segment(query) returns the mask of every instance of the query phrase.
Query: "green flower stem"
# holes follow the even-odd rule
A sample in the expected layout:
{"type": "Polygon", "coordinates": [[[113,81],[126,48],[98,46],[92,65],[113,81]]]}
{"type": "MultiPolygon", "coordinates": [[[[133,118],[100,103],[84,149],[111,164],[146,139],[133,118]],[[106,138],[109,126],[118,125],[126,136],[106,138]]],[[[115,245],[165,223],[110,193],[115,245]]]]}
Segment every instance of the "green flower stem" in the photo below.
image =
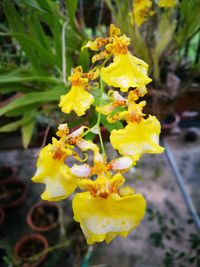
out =
{"type": "MultiPolygon", "coordinates": [[[[82,136],[85,136],[86,135],[94,129],[97,128],[98,130],[98,132],[100,143],[103,156],[106,158],[106,154],[103,141],[101,133],[101,127],[100,129],[101,119],[101,113],[98,113],[98,116],[96,124],[87,130],[82,136]]],[[[100,100],[102,100],[101,99],[103,92],[104,88],[103,86],[103,82],[100,76],[100,93],[101,91],[100,100]]],[[[101,105],[101,101],[100,101],[100,105],[101,105]]]]}
{"type": "Polygon", "coordinates": [[[60,232],[60,239],[61,243],[62,241],[66,240],[66,236],[65,223],[64,218],[63,207],[62,203],[63,202],[59,203],[59,216],[60,232]]]}
{"type": "Polygon", "coordinates": [[[22,265],[22,263],[31,263],[36,261],[43,256],[56,250],[60,250],[58,249],[69,247],[70,243],[70,241],[68,240],[66,241],[65,241],[61,243],[59,243],[53,246],[51,246],[34,255],[34,256],[29,257],[23,260],[13,260],[13,265],[17,267],[21,267],[22,265]]]}
{"type": "MultiPolygon", "coordinates": [[[[101,114],[99,111],[98,116],[97,124],[98,128],[98,133],[101,147],[103,156],[106,158],[106,154],[103,141],[101,133],[101,127],[100,129],[101,119],[101,114]]],[[[103,82],[100,76],[100,93],[101,91],[100,99],[100,103],[102,98],[102,97],[104,89],[103,84],[103,82]]],[[[101,103],[100,104],[101,106],[101,103]]]]}
{"type": "MultiPolygon", "coordinates": [[[[100,121],[101,117],[98,113],[98,118],[96,124],[87,130],[83,135],[84,136],[86,135],[94,129],[97,128],[99,128],[100,124],[100,121]]],[[[103,81],[102,80],[100,76],[100,86],[101,98],[104,90],[102,89],[104,89],[103,85],[103,81]]],[[[107,62],[111,57],[111,55],[109,55],[104,61],[100,67],[100,68],[104,67],[107,62]]],[[[100,141],[101,143],[102,138],[101,136],[100,141]]],[[[105,152],[104,148],[101,150],[105,152]]]]}
{"type": "Polygon", "coordinates": [[[62,80],[65,85],[66,81],[66,53],[65,55],[66,51],[65,53],[66,48],[65,50],[66,47],[65,34],[67,24],[67,20],[63,25],[62,30],[62,80]]]}
{"type": "Polygon", "coordinates": [[[111,55],[109,55],[104,61],[101,66],[102,67],[106,66],[105,65],[111,57],[111,55]]]}
{"type": "Polygon", "coordinates": [[[100,123],[101,119],[101,113],[98,113],[98,119],[97,123],[98,127],[98,133],[101,147],[103,156],[106,157],[106,154],[103,141],[101,133],[100,123]]]}

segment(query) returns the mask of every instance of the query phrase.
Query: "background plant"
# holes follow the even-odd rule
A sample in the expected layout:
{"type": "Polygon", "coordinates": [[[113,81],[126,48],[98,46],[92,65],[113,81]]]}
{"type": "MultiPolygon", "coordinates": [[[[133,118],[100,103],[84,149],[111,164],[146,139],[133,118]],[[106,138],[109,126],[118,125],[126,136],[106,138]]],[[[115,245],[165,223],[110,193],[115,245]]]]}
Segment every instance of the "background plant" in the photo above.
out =
{"type": "Polygon", "coordinates": [[[151,10],[147,11],[149,16],[143,24],[139,26],[131,22],[132,10],[133,1],[127,0],[123,1],[115,0],[114,1],[108,0],[104,0],[111,11],[114,22],[123,29],[124,32],[131,37],[134,53],[139,57],[147,62],[150,66],[150,70],[158,87],[161,83],[161,73],[166,65],[177,65],[188,55],[191,57],[191,61],[190,65],[194,66],[199,69],[199,61],[198,57],[199,51],[199,42],[198,38],[199,34],[200,24],[198,17],[200,11],[199,0],[185,0],[177,2],[177,5],[172,8],[162,8],[157,5],[159,1],[150,1],[152,4],[151,10]],[[186,50],[186,54],[182,52],[186,50]],[[128,13],[131,16],[127,16],[128,13]]]}
{"type": "MultiPolygon", "coordinates": [[[[148,220],[156,222],[156,227],[155,231],[154,231],[149,234],[149,238],[154,246],[158,249],[162,250],[164,252],[163,263],[164,266],[167,267],[177,266],[182,267],[191,266],[195,266],[200,267],[200,258],[199,254],[200,246],[200,234],[192,232],[187,233],[186,239],[188,248],[187,251],[183,249],[179,246],[183,236],[183,234],[185,238],[185,228],[177,224],[176,219],[172,216],[164,214],[166,213],[161,213],[157,208],[153,207],[147,209],[148,216],[148,220]]],[[[186,226],[192,223],[192,219],[188,219],[186,226]]]]}
{"type": "Polygon", "coordinates": [[[52,118],[46,122],[54,124],[54,120],[61,116],[60,115],[54,104],[68,87],[65,77],[69,75],[74,64],[81,63],[83,67],[87,67],[88,61],[87,51],[79,52],[84,39],[83,35],[78,31],[75,13],[78,5],[78,1],[65,1],[65,7],[60,7],[59,1],[43,0],[45,1],[25,1],[16,1],[4,0],[2,4],[3,8],[4,23],[0,25],[1,31],[1,44],[0,87],[0,91],[3,100],[7,100],[1,105],[0,116],[4,116],[2,121],[4,121],[0,128],[0,132],[9,132],[21,127],[24,147],[27,147],[32,135],[37,116],[45,115],[52,118]]]}

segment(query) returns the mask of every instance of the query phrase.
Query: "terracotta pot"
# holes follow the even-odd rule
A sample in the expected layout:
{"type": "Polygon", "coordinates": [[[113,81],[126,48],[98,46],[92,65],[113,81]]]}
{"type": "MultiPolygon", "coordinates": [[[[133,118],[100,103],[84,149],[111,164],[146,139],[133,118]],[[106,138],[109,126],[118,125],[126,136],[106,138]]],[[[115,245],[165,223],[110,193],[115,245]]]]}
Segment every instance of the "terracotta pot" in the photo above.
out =
{"type": "Polygon", "coordinates": [[[27,217],[27,222],[30,228],[35,231],[40,232],[46,232],[50,231],[54,229],[58,226],[59,222],[59,208],[57,204],[49,202],[39,202],[32,206],[29,211],[27,217]]]}
{"type": "Polygon", "coordinates": [[[0,227],[3,223],[5,218],[5,213],[3,209],[1,207],[0,210],[0,227]]]}
{"type": "Polygon", "coordinates": [[[0,169],[0,184],[4,183],[3,182],[12,180],[15,176],[15,171],[13,167],[9,166],[1,166],[0,169]]]}
{"type": "Polygon", "coordinates": [[[161,121],[162,134],[166,134],[170,133],[172,129],[176,126],[177,126],[180,121],[180,117],[175,113],[171,113],[169,114],[162,120],[161,121]]]}
{"type": "Polygon", "coordinates": [[[27,187],[25,183],[16,178],[11,179],[13,180],[3,181],[0,187],[0,208],[6,209],[10,209],[18,207],[22,205],[26,198],[27,194],[27,187]]]}
{"type": "Polygon", "coordinates": [[[47,255],[46,254],[42,256],[35,262],[25,261],[29,258],[41,252],[45,249],[48,248],[48,242],[45,237],[39,234],[32,234],[25,236],[20,240],[18,241],[14,247],[14,252],[17,260],[22,260],[23,263],[19,266],[24,267],[36,267],[40,265],[46,258],[47,255]]]}

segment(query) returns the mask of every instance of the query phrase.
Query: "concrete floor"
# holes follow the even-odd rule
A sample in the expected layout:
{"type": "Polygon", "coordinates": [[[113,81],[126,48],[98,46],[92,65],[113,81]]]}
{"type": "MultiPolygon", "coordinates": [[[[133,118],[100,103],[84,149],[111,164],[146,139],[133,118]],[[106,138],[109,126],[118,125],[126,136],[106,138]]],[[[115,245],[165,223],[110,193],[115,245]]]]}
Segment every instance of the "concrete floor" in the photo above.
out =
{"type": "MultiPolygon", "coordinates": [[[[167,266],[162,263],[167,253],[172,249],[179,251],[175,253],[185,252],[189,254],[189,246],[188,239],[190,233],[197,233],[195,226],[191,221],[191,217],[187,210],[174,176],[164,154],[160,155],[147,155],[143,156],[137,167],[133,169],[126,175],[127,179],[127,184],[132,186],[139,192],[143,194],[147,200],[148,206],[148,211],[146,216],[140,226],[136,229],[125,239],[121,238],[116,238],[110,245],[100,244],[94,245],[92,256],[90,260],[89,266],[110,267],[155,267],[167,266]]],[[[200,206],[199,189],[200,181],[199,177],[200,173],[200,136],[195,143],[186,143],[183,138],[183,134],[175,136],[169,136],[165,139],[172,150],[179,168],[184,177],[187,189],[192,198],[198,212],[200,213],[200,206]]],[[[35,169],[35,165],[38,149],[30,149],[26,151],[20,150],[4,151],[0,151],[0,164],[11,164],[17,167],[19,177],[28,183],[30,188],[29,197],[29,203],[38,200],[42,191],[42,187],[31,183],[30,179],[34,173],[35,169]]],[[[111,158],[117,155],[107,144],[106,148],[111,158]]],[[[169,267],[181,266],[181,259],[169,267]]],[[[195,266],[188,262],[184,267],[195,266]]],[[[186,259],[182,258],[183,264],[186,259]]]]}

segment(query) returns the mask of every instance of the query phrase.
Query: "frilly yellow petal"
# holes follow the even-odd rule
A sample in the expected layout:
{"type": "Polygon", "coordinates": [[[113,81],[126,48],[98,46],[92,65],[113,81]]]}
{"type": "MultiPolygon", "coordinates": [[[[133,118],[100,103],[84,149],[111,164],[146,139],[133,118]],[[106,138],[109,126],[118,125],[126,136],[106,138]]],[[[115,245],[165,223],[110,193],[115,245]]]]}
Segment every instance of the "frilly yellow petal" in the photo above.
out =
{"type": "Polygon", "coordinates": [[[69,113],[73,110],[75,111],[78,116],[80,116],[84,115],[87,109],[89,109],[90,105],[94,102],[94,98],[92,94],[91,94],[81,87],[76,86],[72,86],[69,92],[65,95],[61,96],[59,107],[61,107],[62,112],[65,113],[69,113]]]}
{"type": "Polygon", "coordinates": [[[120,88],[122,92],[126,92],[131,87],[140,87],[144,86],[150,82],[151,82],[151,80],[147,75],[148,69],[148,65],[143,61],[133,56],[129,53],[122,55],[115,55],[112,63],[107,67],[103,67],[101,70],[101,76],[104,82],[108,84],[109,86],[118,87],[120,88]]]}
{"type": "Polygon", "coordinates": [[[86,43],[87,44],[83,46],[82,49],[82,50],[86,48],[89,48],[94,51],[97,51],[98,49],[97,43],[94,41],[89,41],[86,43]]]}
{"type": "Polygon", "coordinates": [[[144,216],[146,207],[146,202],[144,198],[141,194],[135,194],[129,195],[124,197],[117,194],[112,194],[107,198],[93,197],[89,192],[79,193],[75,196],[73,202],[73,207],[74,217],[75,221],[79,222],[85,236],[89,245],[95,242],[101,242],[104,240],[108,243],[112,241],[117,235],[124,237],[126,237],[129,232],[136,227],[137,227],[144,216]]]}
{"type": "Polygon", "coordinates": [[[128,124],[124,129],[114,130],[111,132],[110,139],[113,148],[117,149],[121,155],[127,155],[135,157],[138,159],[142,155],[146,153],[161,153],[164,151],[163,147],[159,146],[160,123],[155,116],[149,116],[149,118],[141,120],[141,122],[128,124]]]}
{"type": "Polygon", "coordinates": [[[39,183],[43,183],[47,186],[45,190],[41,196],[42,199],[52,201],[57,201],[65,198],[72,194],[77,187],[77,178],[70,173],[70,168],[64,164],[64,160],[54,160],[52,150],[52,145],[50,144],[43,148],[40,152],[39,157],[37,163],[37,170],[35,174],[32,179],[33,182],[39,183]]]}

